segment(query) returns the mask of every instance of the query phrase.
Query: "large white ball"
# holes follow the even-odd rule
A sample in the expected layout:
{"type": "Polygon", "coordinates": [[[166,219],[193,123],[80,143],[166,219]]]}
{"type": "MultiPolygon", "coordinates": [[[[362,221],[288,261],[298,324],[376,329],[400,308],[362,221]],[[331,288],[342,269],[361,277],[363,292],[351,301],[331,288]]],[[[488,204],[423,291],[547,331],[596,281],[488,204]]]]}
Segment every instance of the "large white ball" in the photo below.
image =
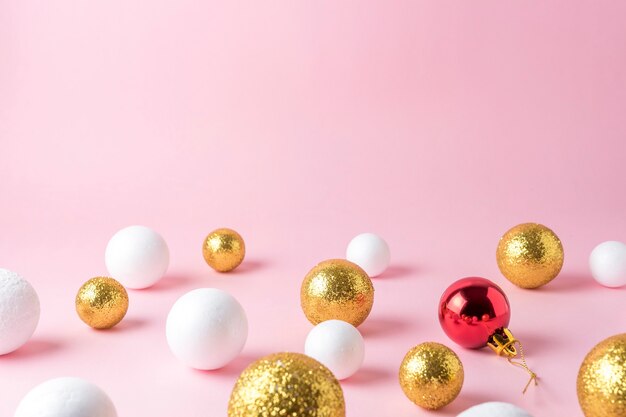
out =
{"type": "Polygon", "coordinates": [[[352,324],[339,320],[327,320],[316,325],[309,333],[305,342],[305,354],[317,360],[329,368],[336,378],[340,380],[352,376],[362,365],[364,358],[364,341],[359,331],[352,324]]]}
{"type": "Polygon", "coordinates": [[[105,253],[105,262],[110,275],[126,287],[134,289],[140,289],[150,287],[163,277],[169,265],[169,249],[162,236],[148,227],[136,225],[119,230],[108,242],[105,253]]]}
{"type": "Polygon", "coordinates": [[[532,417],[531,415],[522,409],[512,404],[501,402],[487,402],[472,407],[460,413],[457,417],[532,417]]]}
{"type": "Polygon", "coordinates": [[[80,378],[63,377],[49,380],[37,386],[27,393],[18,406],[14,417],[117,417],[117,412],[111,400],[103,390],[97,386],[80,378]]]}
{"type": "Polygon", "coordinates": [[[373,233],[363,233],[353,238],[348,245],[346,252],[346,259],[360,266],[371,277],[375,277],[383,273],[389,265],[390,261],[390,252],[388,244],[379,236],[373,233]]]}
{"type": "Polygon", "coordinates": [[[592,275],[596,281],[605,286],[610,287],[620,287],[626,284],[626,244],[618,241],[606,241],[596,246],[591,253],[589,259],[589,263],[592,275]]]}
{"type": "Polygon", "coordinates": [[[34,332],[38,324],[40,316],[40,304],[38,296],[31,284],[15,272],[0,268],[0,355],[9,353],[23,346],[30,338],[34,332]]]}
{"type": "Polygon", "coordinates": [[[178,299],[170,310],[166,324],[166,335],[169,346],[174,355],[185,364],[195,369],[209,370],[221,368],[234,359],[242,350],[246,342],[248,331],[248,324],[245,312],[241,305],[233,296],[222,290],[211,288],[203,288],[190,291],[178,299]]]}

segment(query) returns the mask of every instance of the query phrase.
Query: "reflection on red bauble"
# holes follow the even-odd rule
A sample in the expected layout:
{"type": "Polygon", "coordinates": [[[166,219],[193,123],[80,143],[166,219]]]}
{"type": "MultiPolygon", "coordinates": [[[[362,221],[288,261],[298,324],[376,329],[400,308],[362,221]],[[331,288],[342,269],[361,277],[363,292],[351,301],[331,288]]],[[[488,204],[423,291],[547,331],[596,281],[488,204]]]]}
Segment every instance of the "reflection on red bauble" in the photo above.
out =
{"type": "Polygon", "coordinates": [[[485,278],[476,277],[462,278],[449,286],[442,296],[439,305],[439,320],[442,327],[448,337],[461,346],[468,348],[480,348],[486,346],[491,336],[507,327],[510,320],[510,307],[506,296],[500,287],[485,278]]]}

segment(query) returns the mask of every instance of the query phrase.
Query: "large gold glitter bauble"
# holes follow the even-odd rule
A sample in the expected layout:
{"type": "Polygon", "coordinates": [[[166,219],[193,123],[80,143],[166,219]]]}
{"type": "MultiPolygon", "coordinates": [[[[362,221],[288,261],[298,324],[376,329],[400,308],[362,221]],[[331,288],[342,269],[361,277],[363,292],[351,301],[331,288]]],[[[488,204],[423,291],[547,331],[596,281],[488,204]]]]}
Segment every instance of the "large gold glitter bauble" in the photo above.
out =
{"type": "Polygon", "coordinates": [[[226,228],[221,228],[210,232],[204,241],[202,250],[204,258],[208,265],[219,272],[227,272],[232,270],[241,264],[245,256],[245,246],[243,238],[236,231],[226,228]]]}
{"type": "Polygon", "coordinates": [[[561,242],[557,235],[550,229],[540,224],[534,223],[524,223],[516,226],[507,231],[501,238],[496,253],[497,262],[500,270],[505,277],[514,284],[523,288],[535,288],[545,285],[556,277],[559,273],[563,264],[564,254],[561,242]]]}
{"type": "Polygon", "coordinates": [[[585,417],[626,417],[626,334],[620,334],[611,337],[599,343],[586,356],[579,370],[577,381],[577,390],[579,402],[585,417]]]}
{"type": "Polygon", "coordinates": [[[433,342],[426,342],[412,348],[406,355],[400,367],[399,374],[400,384],[406,396],[413,402],[421,407],[432,410],[441,408],[452,402],[460,393],[464,379],[464,371],[462,363],[456,354],[449,348],[444,345],[433,342]]]}
{"type": "Polygon", "coordinates": [[[342,388],[337,380],[326,367],[314,359],[299,353],[276,353],[264,357],[254,362],[245,369],[239,377],[232,391],[228,407],[228,417],[271,417],[275,416],[296,417],[345,417],[345,405],[342,388]]]}
{"type": "Polygon", "coordinates": [[[119,282],[112,278],[106,277],[95,277],[84,283],[79,290],[75,300],[76,310],[81,320],[93,328],[100,329],[105,329],[113,327],[123,319],[127,311],[129,302],[127,291],[119,282]]]}
{"type": "Polygon", "coordinates": [[[301,287],[301,306],[308,320],[315,325],[326,320],[336,319],[345,321],[355,326],[360,325],[367,317],[372,309],[374,298],[374,288],[370,279],[364,270],[354,263],[341,259],[332,259],[321,262],[310,271],[305,277],[301,287]]]}

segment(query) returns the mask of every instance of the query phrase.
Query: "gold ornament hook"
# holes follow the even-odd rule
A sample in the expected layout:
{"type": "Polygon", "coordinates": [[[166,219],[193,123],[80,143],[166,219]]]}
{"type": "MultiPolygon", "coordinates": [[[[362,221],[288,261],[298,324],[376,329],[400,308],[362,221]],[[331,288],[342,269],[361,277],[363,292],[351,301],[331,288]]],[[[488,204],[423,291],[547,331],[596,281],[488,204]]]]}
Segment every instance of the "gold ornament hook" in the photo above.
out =
{"type": "Polygon", "coordinates": [[[489,339],[487,344],[499,356],[503,356],[507,358],[507,361],[513,365],[521,367],[531,376],[522,393],[525,394],[528,388],[533,381],[538,385],[538,378],[536,373],[529,368],[526,362],[521,342],[515,338],[511,331],[507,328],[503,328],[497,330],[489,339]],[[519,352],[521,361],[516,361],[512,360],[518,355],[518,349],[514,346],[519,344],[519,352]]]}
{"type": "Polygon", "coordinates": [[[496,352],[498,356],[502,356],[513,357],[517,356],[517,351],[514,345],[517,341],[517,340],[508,328],[503,328],[496,331],[489,339],[488,343],[487,343],[490,348],[496,352]]]}

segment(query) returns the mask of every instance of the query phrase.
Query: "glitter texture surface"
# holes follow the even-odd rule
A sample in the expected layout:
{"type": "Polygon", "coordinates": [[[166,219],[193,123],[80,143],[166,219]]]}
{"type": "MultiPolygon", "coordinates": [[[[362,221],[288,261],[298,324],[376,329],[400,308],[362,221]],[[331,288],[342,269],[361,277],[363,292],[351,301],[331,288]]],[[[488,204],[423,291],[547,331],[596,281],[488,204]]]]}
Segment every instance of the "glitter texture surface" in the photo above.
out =
{"type": "Polygon", "coordinates": [[[583,412],[586,417],[621,417],[626,416],[626,334],[619,334],[603,341],[594,347],[585,358],[578,373],[577,384],[578,399],[583,412]]]}
{"type": "Polygon", "coordinates": [[[321,322],[332,319],[342,320],[357,326],[364,322],[372,309],[374,298],[374,288],[370,279],[363,269],[350,261],[339,259],[332,259],[321,262],[310,271],[304,279],[301,289],[301,306],[308,320],[315,325],[321,322]]]}
{"type": "Polygon", "coordinates": [[[514,284],[523,288],[535,288],[545,285],[558,275],[563,264],[564,254],[561,242],[557,235],[550,229],[540,224],[534,223],[524,223],[516,226],[507,231],[500,240],[496,253],[496,257],[499,269],[506,278],[514,284]]]}
{"type": "Polygon", "coordinates": [[[461,390],[464,378],[464,371],[462,363],[456,354],[449,348],[444,345],[433,342],[426,342],[412,348],[406,355],[400,367],[399,376],[400,384],[407,397],[416,404],[427,409],[438,409],[447,405],[457,397],[461,390]]]}
{"type": "Polygon", "coordinates": [[[98,329],[105,329],[113,327],[123,319],[127,311],[129,303],[128,295],[125,289],[119,282],[112,278],[106,277],[95,277],[83,284],[79,290],[75,300],[76,310],[80,318],[91,327],[98,329]]]}
{"type": "Polygon", "coordinates": [[[245,256],[245,246],[243,238],[236,231],[226,228],[221,228],[210,232],[204,241],[202,250],[204,258],[208,265],[219,272],[227,272],[232,270],[241,264],[245,256]]]}
{"type": "Polygon", "coordinates": [[[317,361],[305,355],[297,353],[275,353],[262,358],[249,365],[242,373],[238,379],[232,391],[228,407],[228,417],[268,417],[272,416],[315,417],[345,417],[345,405],[342,388],[331,372],[323,365],[317,361]]]}

